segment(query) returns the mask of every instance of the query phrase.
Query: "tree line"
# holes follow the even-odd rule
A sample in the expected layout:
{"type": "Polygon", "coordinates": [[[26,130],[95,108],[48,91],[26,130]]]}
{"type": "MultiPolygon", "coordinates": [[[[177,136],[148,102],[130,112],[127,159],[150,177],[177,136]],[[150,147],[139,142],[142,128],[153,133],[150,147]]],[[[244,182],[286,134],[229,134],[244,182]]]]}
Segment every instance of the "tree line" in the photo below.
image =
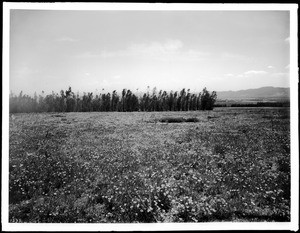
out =
{"type": "Polygon", "coordinates": [[[218,103],[214,104],[214,107],[290,107],[290,102],[288,101],[279,101],[275,102],[271,101],[273,102],[266,102],[248,103],[218,103]]]}
{"type": "Polygon", "coordinates": [[[21,91],[19,95],[14,95],[11,91],[9,99],[9,103],[10,113],[49,112],[103,112],[116,111],[121,112],[144,111],[184,111],[207,110],[212,110],[217,99],[217,95],[216,91],[210,92],[205,88],[199,94],[190,93],[190,89],[183,88],[181,91],[172,91],[168,92],[154,88],[151,92],[149,90],[141,95],[138,96],[128,89],[123,89],[120,95],[115,90],[111,93],[100,93],[95,95],[91,92],[85,93],[81,96],[73,92],[71,86],[65,91],[61,90],[59,94],[53,92],[45,96],[43,91],[39,96],[35,93],[33,97],[25,94],[21,91]]]}

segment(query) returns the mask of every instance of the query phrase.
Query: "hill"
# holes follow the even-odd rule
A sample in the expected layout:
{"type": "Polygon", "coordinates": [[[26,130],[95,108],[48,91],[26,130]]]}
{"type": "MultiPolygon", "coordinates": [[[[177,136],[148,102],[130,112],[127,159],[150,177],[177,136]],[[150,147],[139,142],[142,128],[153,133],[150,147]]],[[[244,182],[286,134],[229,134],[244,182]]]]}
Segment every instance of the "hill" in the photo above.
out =
{"type": "Polygon", "coordinates": [[[251,89],[235,91],[225,91],[217,92],[218,100],[241,100],[258,99],[273,100],[284,100],[289,99],[290,93],[290,88],[286,88],[276,87],[266,86],[268,87],[263,87],[255,89],[251,89]]]}

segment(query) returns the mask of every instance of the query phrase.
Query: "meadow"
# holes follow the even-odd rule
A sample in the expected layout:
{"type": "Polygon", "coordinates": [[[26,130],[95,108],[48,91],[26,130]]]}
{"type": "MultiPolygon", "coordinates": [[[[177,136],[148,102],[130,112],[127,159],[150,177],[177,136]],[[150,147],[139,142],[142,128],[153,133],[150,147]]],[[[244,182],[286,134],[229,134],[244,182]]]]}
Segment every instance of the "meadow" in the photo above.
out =
{"type": "Polygon", "coordinates": [[[231,108],[216,108],[212,111],[164,112],[104,112],[74,113],[19,113],[11,116],[9,126],[9,222],[82,223],[128,223],[151,222],[197,222],[220,221],[290,221],[290,119],[289,108],[231,108]],[[193,118],[198,120],[173,123],[159,120],[169,118],[193,118]]]}

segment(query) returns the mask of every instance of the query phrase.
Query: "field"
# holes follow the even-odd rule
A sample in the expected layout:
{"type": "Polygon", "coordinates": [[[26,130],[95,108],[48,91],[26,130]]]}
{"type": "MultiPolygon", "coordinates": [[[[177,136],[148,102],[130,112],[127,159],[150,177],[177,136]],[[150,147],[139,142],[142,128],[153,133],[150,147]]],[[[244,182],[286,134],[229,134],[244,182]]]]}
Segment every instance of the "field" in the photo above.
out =
{"type": "Polygon", "coordinates": [[[151,112],[63,113],[15,114],[10,118],[9,139],[9,222],[69,222],[96,223],[180,222],[235,221],[290,221],[290,119],[289,108],[216,108],[212,111],[176,112],[151,112]],[[157,121],[166,117],[198,118],[198,122],[164,123],[157,121]]]}

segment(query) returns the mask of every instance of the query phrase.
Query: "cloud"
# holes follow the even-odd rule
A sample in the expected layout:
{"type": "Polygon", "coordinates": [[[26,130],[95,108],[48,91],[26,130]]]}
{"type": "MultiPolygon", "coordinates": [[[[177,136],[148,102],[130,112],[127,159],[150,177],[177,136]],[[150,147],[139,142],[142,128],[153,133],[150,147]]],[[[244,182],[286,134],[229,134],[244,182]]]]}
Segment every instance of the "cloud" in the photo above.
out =
{"type": "Polygon", "coordinates": [[[80,40],[66,36],[62,36],[64,37],[57,38],[56,41],[59,42],[76,42],[80,40]]]}
{"type": "Polygon", "coordinates": [[[267,74],[267,72],[265,71],[249,70],[251,71],[247,71],[243,73],[245,76],[260,75],[267,74]]]}
{"type": "Polygon", "coordinates": [[[12,73],[19,76],[25,76],[23,77],[30,75],[36,74],[39,73],[39,70],[30,68],[29,66],[25,65],[21,65],[18,69],[14,70],[12,70],[12,73]]]}
{"type": "Polygon", "coordinates": [[[114,51],[101,51],[100,53],[96,53],[86,52],[76,57],[81,58],[103,58],[107,59],[112,58],[128,58],[145,59],[149,59],[163,61],[197,61],[202,60],[210,54],[197,50],[190,49],[188,50],[184,49],[184,45],[182,41],[178,40],[171,39],[164,42],[139,43],[132,44],[128,47],[126,49],[114,51]]]}
{"type": "Polygon", "coordinates": [[[284,68],[286,69],[290,69],[290,64],[289,64],[284,68]]]}
{"type": "Polygon", "coordinates": [[[267,72],[262,70],[248,70],[250,71],[246,71],[242,73],[236,74],[228,73],[223,75],[224,77],[229,78],[246,78],[258,76],[258,77],[262,75],[266,75],[270,73],[267,72]]]}
{"type": "Polygon", "coordinates": [[[121,79],[121,75],[114,75],[112,78],[115,80],[117,80],[121,79]]]}
{"type": "Polygon", "coordinates": [[[266,67],[269,69],[271,69],[276,68],[274,67],[270,65],[266,67]]]}
{"type": "Polygon", "coordinates": [[[127,51],[127,54],[132,55],[144,56],[154,58],[169,58],[172,56],[178,55],[178,54],[183,46],[182,42],[178,40],[169,40],[163,43],[158,42],[146,43],[134,44],[129,47],[127,51]]]}
{"type": "Polygon", "coordinates": [[[287,39],[286,37],[284,41],[287,43],[291,42],[290,41],[290,37],[287,37],[287,39]]]}
{"type": "Polygon", "coordinates": [[[158,42],[154,42],[146,44],[137,44],[130,46],[128,50],[129,54],[143,58],[150,58],[155,60],[168,61],[197,61],[201,60],[209,54],[207,53],[196,50],[185,50],[182,42],[178,40],[169,40],[163,43],[158,42]]]}
{"type": "Polygon", "coordinates": [[[235,75],[229,74],[224,75],[228,77],[234,77],[232,76],[239,78],[244,78],[256,76],[269,74],[268,73],[268,72],[260,70],[248,70],[250,71],[246,71],[243,73],[235,75]]]}

